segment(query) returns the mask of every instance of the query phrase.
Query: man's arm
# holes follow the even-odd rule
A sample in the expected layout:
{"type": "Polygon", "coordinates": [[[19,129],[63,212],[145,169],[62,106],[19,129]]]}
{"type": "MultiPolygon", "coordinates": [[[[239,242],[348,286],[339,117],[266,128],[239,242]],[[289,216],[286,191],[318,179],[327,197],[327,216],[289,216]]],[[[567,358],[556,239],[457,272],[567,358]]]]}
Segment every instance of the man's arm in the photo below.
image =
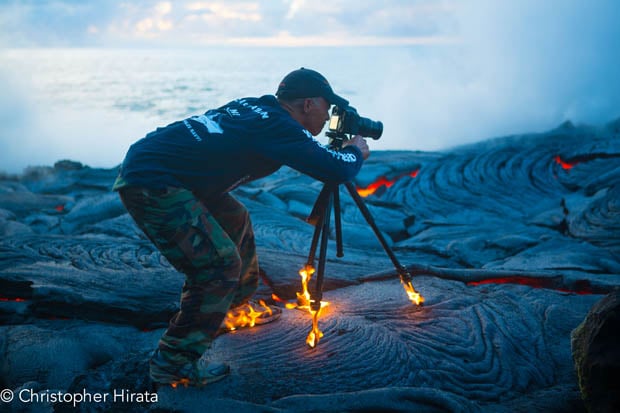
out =
{"type": "Polygon", "coordinates": [[[348,144],[340,150],[335,150],[323,145],[306,132],[296,128],[290,130],[283,135],[268,142],[253,142],[257,145],[256,150],[266,157],[277,162],[288,166],[323,182],[335,182],[339,183],[352,180],[359,171],[365,158],[369,153],[368,147],[362,137],[353,137],[348,144]]]}

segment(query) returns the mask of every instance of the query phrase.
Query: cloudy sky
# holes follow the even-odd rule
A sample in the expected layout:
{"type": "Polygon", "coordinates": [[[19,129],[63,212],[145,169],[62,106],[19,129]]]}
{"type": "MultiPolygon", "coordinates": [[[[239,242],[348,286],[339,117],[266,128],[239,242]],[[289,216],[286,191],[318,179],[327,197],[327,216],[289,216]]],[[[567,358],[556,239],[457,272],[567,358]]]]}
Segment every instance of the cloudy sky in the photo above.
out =
{"type": "Polygon", "coordinates": [[[180,45],[284,45],[288,46],[350,44],[399,44],[449,41],[455,30],[451,2],[440,0],[349,0],[311,1],[304,0],[218,1],[87,0],[83,1],[55,0],[3,0],[0,4],[0,43],[11,47],[47,46],[143,46],[174,47],[180,45]]]}
{"type": "MultiPolygon", "coordinates": [[[[369,117],[382,120],[391,133],[390,137],[373,144],[375,149],[404,149],[437,150],[460,144],[508,134],[547,131],[566,121],[600,125],[620,117],[620,0],[263,0],[192,1],[122,0],[0,0],[0,91],[0,160],[5,165],[8,136],[24,128],[20,121],[31,123],[36,107],[23,103],[20,116],[15,101],[26,100],[28,87],[20,68],[5,67],[2,51],[17,48],[75,48],[196,49],[217,46],[275,46],[291,50],[311,46],[388,46],[395,48],[389,62],[378,60],[371,51],[362,63],[374,79],[383,79],[371,96],[358,96],[376,104],[367,108],[369,117]]],[[[55,113],[52,120],[43,118],[39,132],[51,134],[47,122],[70,124],[55,113]]],[[[134,129],[117,122],[118,129],[140,134],[137,123],[133,121],[134,129]]],[[[352,70],[343,58],[343,65],[334,69],[339,76],[352,70]]],[[[15,142],[11,159],[33,157],[32,153],[18,155],[15,142]]],[[[60,126],[55,133],[69,136],[60,126]]],[[[316,56],[308,53],[311,68],[316,56]]],[[[121,155],[113,153],[109,159],[120,159],[121,155]]],[[[366,79],[357,79],[361,86],[366,79]]]]}

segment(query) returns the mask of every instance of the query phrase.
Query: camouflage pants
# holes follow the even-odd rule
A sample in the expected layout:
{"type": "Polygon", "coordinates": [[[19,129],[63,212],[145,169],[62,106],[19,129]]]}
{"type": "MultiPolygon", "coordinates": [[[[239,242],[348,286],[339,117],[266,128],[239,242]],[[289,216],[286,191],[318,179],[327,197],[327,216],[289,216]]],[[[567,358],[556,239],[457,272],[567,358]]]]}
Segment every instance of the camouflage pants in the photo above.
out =
{"type": "Polygon", "coordinates": [[[150,190],[133,187],[126,187],[119,190],[121,200],[136,223],[167,259],[177,270],[185,274],[185,282],[181,294],[180,310],[170,321],[169,326],[159,342],[160,353],[172,364],[184,364],[199,358],[212,342],[229,308],[242,304],[249,299],[256,290],[258,281],[258,266],[252,226],[247,209],[230,195],[226,194],[204,203],[191,191],[179,188],[169,188],[165,190],[150,190]]]}

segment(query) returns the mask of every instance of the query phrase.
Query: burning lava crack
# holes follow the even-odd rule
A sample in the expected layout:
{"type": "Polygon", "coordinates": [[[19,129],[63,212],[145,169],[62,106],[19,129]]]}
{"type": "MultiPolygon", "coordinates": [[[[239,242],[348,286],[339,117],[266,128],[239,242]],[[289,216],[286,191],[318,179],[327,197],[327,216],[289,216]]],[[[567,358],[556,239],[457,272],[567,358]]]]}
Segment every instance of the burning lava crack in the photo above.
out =
{"type": "Polygon", "coordinates": [[[393,179],[389,179],[384,176],[379,177],[379,178],[365,188],[358,186],[356,189],[359,195],[363,197],[367,197],[375,193],[379,188],[384,187],[389,188],[395,183],[402,178],[408,176],[414,178],[419,174],[419,168],[411,172],[402,174],[398,176],[393,179]]]}
{"type": "MultiPolygon", "coordinates": [[[[407,268],[413,276],[426,275],[448,280],[460,281],[471,287],[493,284],[507,284],[522,285],[534,288],[539,288],[580,295],[601,294],[608,294],[613,288],[602,285],[593,285],[589,280],[583,279],[567,282],[563,275],[557,272],[547,272],[541,271],[533,272],[502,270],[469,269],[459,268],[444,268],[429,266],[412,265],[407,268]]],[[[393,271],[387,271],[360,278],[361,282],[381,281],[394,278],[397,274],[393,271]]]]}
{"type": "Polygon", "coordinates": [[[513,277],[503,277],[491,278],[475,281],[471,281],[466,283],[467,286],[479,286],[493,284],[513,284],[527,286],[534,288],[540,288],[553,290],[566,293],[571,293],[579,295],[587,295],[594,294],[590,282],[586,280],[579,280],[572,286],[563,286],[554,278],[526,277],[524,276],[517,276],[513,277]]]}
{"type": "Polygon", "coordinates": [[[575,156],[565,159],[558,155],[553,160],[565,170],[569,170],[581,163],[589,162],[597,159],[601,159],[620,158],[620,154],[596,153],[590,153],[592,154],[579,155],[575,156]]]}

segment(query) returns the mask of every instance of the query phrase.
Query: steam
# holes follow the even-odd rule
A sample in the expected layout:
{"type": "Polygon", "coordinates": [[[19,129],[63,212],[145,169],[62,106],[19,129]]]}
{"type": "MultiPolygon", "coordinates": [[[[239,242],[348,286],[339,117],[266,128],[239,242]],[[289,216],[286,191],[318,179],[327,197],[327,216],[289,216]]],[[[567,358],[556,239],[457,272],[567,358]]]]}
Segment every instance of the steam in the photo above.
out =
{"type": "Polygon", "coordinates": [[[620,7],[613,1],[582,1],[540,2],[529,0],[514,2],[498,2],[487,0],[476,0],[457,4],[453,12],[459,43],[426,53],[412,49],[409,54],[394,56],[390,65],[385,67],[385,79],[378,100],[384,103],[374,109],[387,127],[381,149],[410,149],[433,150],[508,134],[545,131],[567,120],[577,123],[603,124],[620,116],[620,78],[614,73],[620,65],[620,45],[614,39],[620,38],[620,7]]]}
{"type": "Polygon", "coordinates": [[[27,166],[51,165],[58,160],[65,159],[75,160],[94,167],[113,167],[122,161],[130,143],[143,136],[147,131],[154,129],[155,121],[137,113],[128,113],[92,108],[69,107],[42,100],[28,83],[22,81],[13,73],[0,73],[0,89],[4,91],[0,96],[0,171],[14,174],[21,173],[27,166]]]}

